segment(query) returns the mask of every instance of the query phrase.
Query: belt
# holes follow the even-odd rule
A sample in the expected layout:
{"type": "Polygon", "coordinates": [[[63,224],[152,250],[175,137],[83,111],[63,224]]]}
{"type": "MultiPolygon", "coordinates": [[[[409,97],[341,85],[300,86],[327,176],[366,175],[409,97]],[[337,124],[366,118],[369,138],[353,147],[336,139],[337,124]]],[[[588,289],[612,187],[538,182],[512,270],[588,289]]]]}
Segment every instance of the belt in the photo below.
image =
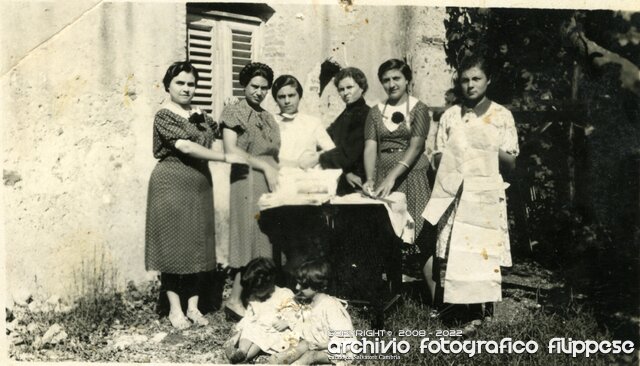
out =
{"type": "Polygon", "coordinates": [[[389,153],[402,152],[406,150],[403,148],[386,148],[388,149],[383,149],[379,151],[382,153],[389,153]]]}

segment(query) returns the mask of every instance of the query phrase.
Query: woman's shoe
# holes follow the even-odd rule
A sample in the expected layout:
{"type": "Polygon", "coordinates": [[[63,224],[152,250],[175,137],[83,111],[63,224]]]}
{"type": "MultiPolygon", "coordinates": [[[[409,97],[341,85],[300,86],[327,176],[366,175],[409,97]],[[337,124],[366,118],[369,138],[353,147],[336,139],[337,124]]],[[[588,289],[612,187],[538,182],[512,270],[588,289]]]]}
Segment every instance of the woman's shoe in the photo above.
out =
{"type": "Polygon", "coordinates": [[[168,318],[171,323],[173,327],[179,330],[184,330],[190,327],[192,325],[191,324],[188,319],[184,314],[180,313],[170,313],[168,317],[168,318]]]}
{"type": "Polygon", "coordinates": [[[201,326],[206,326],[210,323],[209,322],[201,313],[198,309],[189,309],[186,314],[187,318],[191,319],[196,325],[201,326]]]}
{"type": "Polygon", "coordinates": [[[244,317],[227,306],[225,306],[224,309],[225,316],[227,321],[236,322],[238,322],[244,317]]]}

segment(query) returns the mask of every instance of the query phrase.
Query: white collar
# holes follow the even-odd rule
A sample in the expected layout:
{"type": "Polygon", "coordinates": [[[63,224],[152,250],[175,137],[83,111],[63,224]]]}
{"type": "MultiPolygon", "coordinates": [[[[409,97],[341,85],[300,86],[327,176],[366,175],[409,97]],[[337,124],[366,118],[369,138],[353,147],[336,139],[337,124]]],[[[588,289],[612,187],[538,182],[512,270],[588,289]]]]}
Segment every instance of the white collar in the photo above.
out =
{"type": "Polygon", "coordinates": [[[165,108],[184,118],[189,119],[189,118],[194,111],[195,113],[197,109],[192,107],[191,108],[190,110],[186,110],[182,108],[179,107],[173,103],[169,102],[166,102],[163,106],[163,108],[165,108]]]}

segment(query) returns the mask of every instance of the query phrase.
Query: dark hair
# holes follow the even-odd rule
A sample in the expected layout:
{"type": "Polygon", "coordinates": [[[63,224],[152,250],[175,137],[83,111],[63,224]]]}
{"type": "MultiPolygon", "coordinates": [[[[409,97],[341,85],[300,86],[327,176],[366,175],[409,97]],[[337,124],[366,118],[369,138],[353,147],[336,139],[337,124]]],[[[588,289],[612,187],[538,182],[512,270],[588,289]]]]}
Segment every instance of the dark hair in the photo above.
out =
{"type": "Polygon", "coordinates": [[[328,262],[321,260],[313,260],[302,263],[296,271],[296,279],[302,288],[310,288],[316,291],[324,291],[327,289],[329,282],[330,270],[330,266],[328,262]]]}
{"type": "Polygon", "coordinates": [[[163,83],[165,88],[165,92],[169,90],[169,86],[172,80],[183,71],[189,73],[193,74],[196,82],[196,85],[199,78],[198,72],[196,68],[188,61],[179,61],[173,63],[167,70],[163,79],[163,83]]]}
{"type": "Polygon", "coordinates": [[[412,71],[410,67],[403,61],[398,59],[390,59],[381,64],[378,70],[378,79],[381,81],[384,73],[390,70],[399,70],[404,76],[407,81],[412,81],[412,71]]]}
{"type": "Polygon", "coordinates": [[[268,299],[275,290],[276,265],[272,259],[264,257],[259,257],[250,261],[244,268],[241,275],[241,280],[242,290],[241,297],[244,304],[246,305],[250,298],[256,299],[262,301],[268,299]]]}
{"type": "Polygon", "coordinates": [[[491,79],[491,69],[487,58],[483,55],[475,53],[465,56],[460,62],[457,69],[458,79],[463,72],[468,70],[474,67],[477,67],[483,71],[487,77],[487,79],[491,79]]]}
{"type": "Polygon", "coordinates": [[[274,99],[276,99],[277,93],[280,89],[286,86],[293,86],[296,90],[300,98],[302,98],[303,92],[303,88],[298,79],[291,75],[284,74],[280,76],[274,81],[272,89],[272,94],[274,99]]]}
{"type": "Polygon", "coordinates": [[[272,69],[267,65],[262,63],[256,62],[252,62],[245,65],[239,74],[239,82],[241,86],[246,87],[250,80],[257,76],[263,77],[267,80],[269,89],[273,82],[274,74],[272,69]]]}
{"type": "Polygon", "coordinates": [[[338,72],[334,78],[334,83],[337,89],[339,83],[344,79],[349,77],[353,79],[363,91],[364,94],[368,89],[368,84],[367,79],[364,73],[360,69],[353,67],[348,67],[342,69],[338,72]]]}

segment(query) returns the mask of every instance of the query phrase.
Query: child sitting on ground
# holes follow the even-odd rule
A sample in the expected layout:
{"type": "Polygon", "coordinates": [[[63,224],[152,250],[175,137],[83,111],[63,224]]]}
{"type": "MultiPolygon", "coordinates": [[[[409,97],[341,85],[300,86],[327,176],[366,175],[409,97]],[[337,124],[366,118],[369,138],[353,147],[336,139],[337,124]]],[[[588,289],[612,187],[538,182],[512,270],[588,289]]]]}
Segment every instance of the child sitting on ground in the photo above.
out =
{"type": "Polygon", "coordinates": [[[288,364],[292,363],[299,364],[329,364],[333,362],[329,358],[328,347],[330,342],[338,342],[342,344],[347,344],[354,340],[353,335],[353,326],[352,321],[342,301],[325,293],[329,282],[330,268],[327,262],[314,260],[303,263],[297,270],[297,299],[308,304],[301,308],[302,322],[291,328],[303,338],[296,346],[295,342],[288,350],[271,356],[270,362],[277,364],[288,364]],[[334,331],[340,331],[341,338],[331,334],[334,331]]]}
{"type": "Polygon", "coordinates": [[[284,351],[300,339],[291,329],[299,324],[300,314],[300,306],[294,301],[294,293],[288,289],[275,286],[276,266],[272,259],[261,257],[249,262],[243,271],[241,279],[242,288],[242,300],[247,306],[245,315],[235,328],[234,334],[225,344],[226,353],[231,363],[245,363],[254,359],[261,351],[270,354],[284,351]]]}

